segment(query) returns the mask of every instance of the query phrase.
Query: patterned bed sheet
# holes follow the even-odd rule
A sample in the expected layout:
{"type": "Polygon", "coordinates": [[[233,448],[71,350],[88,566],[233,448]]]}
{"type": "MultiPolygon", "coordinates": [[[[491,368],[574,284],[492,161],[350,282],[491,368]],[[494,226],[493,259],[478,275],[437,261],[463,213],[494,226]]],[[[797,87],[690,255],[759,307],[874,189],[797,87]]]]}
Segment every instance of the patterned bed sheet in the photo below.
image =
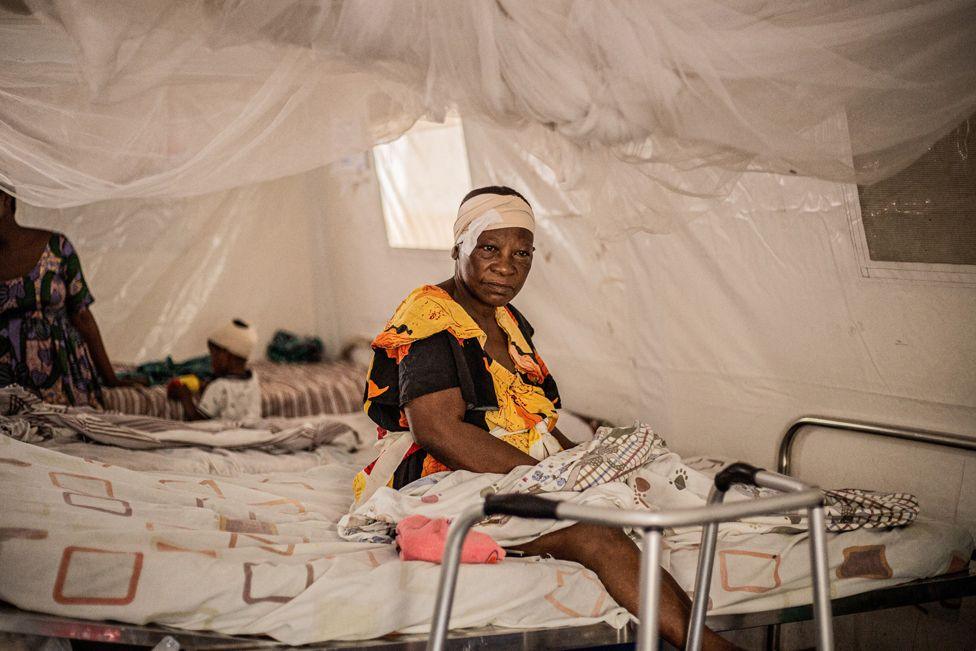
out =
{"type": "MultiPolygon", "coordinates": [[[[837,534],[828,534],[828,553],[832,598],[841,598],[922,578],[963,571],[968,567],[973,548],[972,537],[964,527],[920,516],[912,525],[890,531],[863,529],[837,534]]],[[[765,534],[740,542],[727,540],[718,542],[709,600],[709,614],[719,615],[758,612],[812,603],[807,536],[765,534]]],[[[692,592],[699,551],[696,545],[672,547],[667,568],[686,591],[692,592]]]]}
{"type": "MultiPolygon", "coordinates": [[[[267,417],[300,417],[321,414],[341,414],[361,410],[366,370],[358,366],[344,362],[332,362],[301,364],[281,364],[260,360],[251,365],[259,377],[262,399],[262,416],[267,417]]],[[[180,402],[167,399],[165,386],[148,387],[124,387],[104,389],[104,405],[107,410],[178,420],[185,418],[180,402]]]]}
{"type": "MultiPolygon", "coordinates": [[[[974,548],[974,537],[965,526],[927,518],[922,514],[912,525],[887,529],[863,529],[827,534],[831,598],[840,598],[924,578],[963,571],[968,568],[974,548]]],[[[709,614],[718,615],[757,612],[813,603],[807,534],[769,533],[758,535],[743,533],[718,540],[709,597],[709,614]]],[[[686,591],[692,592],[698,559],[699,534],[665,536],[665,566],[686,591]]],[[[699,456],[683,459],[689,467],[711,474],[732,460],[699,456]]]]}
{"type": "MultiPolygon", "coordinates": [[[[0,436],[0,598],[21,608],[70,617],[160,624],[232,634],[266,634],[291,645],[336,639],[367,639],[395,632],[427,632],[440,568],[435,564],[400,561],[392,545],[343,542],[336,533],[336,522],[348,509],[352,476],[373,453],[369,448],[353,454],[334,448],[312,460],[303,458],[290,468],[254,465],[253,451],[194,451],[214,459],[184,459],[181,465],[162,453],[113,449],[110,463],[86,454],[99,447],[88,443],[58,452],[0,436]],[[258,472],[216,476],[218,458],[258,472]]],[[[462,566],[452,622],[456,626],[549,627],[605,622],[621,627],[630,617],[612,601],[592,573],[570,562],[511,558],[495,566],[462,566]]],[[[954,525],[921,519],[909,527],[890,531],[865,530],[827,535],[833,596],[841,596],[964,568],[974,545],[968,532],[954,525]]],[[[716,614],[755,611],[810,602],[805,535],[774,533],[720,541],[709,611],[716,614]]],[[[685,535],[668,537],[666,564],[684,589],[691,589],[698,547],[685,535]]]]}

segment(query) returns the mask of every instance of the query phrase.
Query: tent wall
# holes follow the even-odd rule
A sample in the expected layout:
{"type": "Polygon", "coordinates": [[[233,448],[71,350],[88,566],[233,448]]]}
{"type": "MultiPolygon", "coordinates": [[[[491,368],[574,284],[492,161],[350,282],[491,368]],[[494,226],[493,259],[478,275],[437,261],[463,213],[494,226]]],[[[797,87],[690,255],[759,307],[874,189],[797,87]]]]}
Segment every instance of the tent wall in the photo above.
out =
{"type": "MultiPolygon", "coordinates": [[[[587,220],[574,216],[544,217],[551,200],[542,180],[486,144],[476,127],[465,125],[473,184],[500,182],[526,190],[541,213],[534,268],[516,303],[537,329],[536,341],[558,381],[566,407],[624,422],[637,418],[650,423],[682,454],[718,454],[772,465],[778,436],[795,417],[812,414],[833,415],[972,434],[976,425],[976,338],[972,337],[976,287],[861,278],[855,254],[843,185],[768,175],[745,175],[728,198],[712,202],[710,209],[682,217],[670,235],[636,234],[618,241],[600,241],[587,220]]],[[[344,173],[332,171],[327,182],[330,258],[335,275],[337,327],[342,338],[376,335],[403,295],[418,284],[440,282],[454,272],[447,252],[392,249],[386,243],[378,186],[369,173],[350,182],[344,173]]],[[[847,439],[839,449],[822,437],[797,444],[798,468],[829,483],[918,491],[927,513],[976,522],[976,503],[958,496],[976,494],[976,459],[957,453],[922,453],[906,444],[847,439]],[[891,472],[899,461],[906,471],[891,472]]]]}
{"type": "Polygon", "coordinates": [[[206,353],[206,334],[235,316],[250,321],[258,330],[262,347],[278,327],[302,333],[317,333],[317,310],[331,302],[325,266],[317,255],[314,224],[323,218],[323,187],[308,174],[180,200],[118,200],[59,210],[40,209],[21,204],[17,215],[20,223],[64,232],[79,250],[85,275],[96,301],[92,307],[111,358],[118,361],[140,362],[169,355],[179,358],[206,353]]]}
{"type": "MultiPolygon", "coordinates": [[[[777,437],[792,419],[805,414],[834,415],[971,434],[976,423],[976,343],[970,329],[976,310],[976,290],[971,286],[862,278],[857,266],[845,187],[827,182],[756,174],[744,176],[730,196],[676,219],[670,235],[636,234],[610,241],[596,237],[593,222],[573,214],[573,201],[555,189],[544,168],[526,165],[489,130],[465,124],[473,184],[508,183],[526,191],[541,216],[535,267],[518,304],[537,328],[537,342],[558,379],[567,407],[622,422],[638,418],[653,424],[679,452],[717,454],[772,464],[777,437]]],[[[239,316],[255,322],[264,342],[277,327],[322,335],[332,352],[354,337],[373,337],[405,293],[421,283],[442,281],[454,271],[447,252],[389,248],[386,240],[378,187],[371,167],[354,159],[289,178],[183,200],[114,201],[55,211],[21,207],[21,221],[65,231],[78,246],[96,301],[94,309],[112,357],[128,361],[202,353],[207,332],[224,319],[239,316]]],[[[797,446],[798,469],[830,482],[919,492],[929,514],[976,521],[976,464],[968,455],[933,452],[920,455],[909,444],[866,441],[832,434],[797,446]],[[853,453],[838,456],[833,441],[853,453]]]]}

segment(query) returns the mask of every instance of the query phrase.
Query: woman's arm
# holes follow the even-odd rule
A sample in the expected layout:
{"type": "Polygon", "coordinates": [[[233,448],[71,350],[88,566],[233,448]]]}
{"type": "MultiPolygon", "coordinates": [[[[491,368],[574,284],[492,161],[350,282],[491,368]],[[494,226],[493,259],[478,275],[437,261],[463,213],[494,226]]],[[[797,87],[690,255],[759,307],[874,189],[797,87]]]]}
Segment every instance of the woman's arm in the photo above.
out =
{"type": "Polygon", "coordinates": [[[563,450],[567,450],[576,446],[577,444],[568,439],[556,426],[551,432],[554,437],[560,444],[563,450]]]}
{"type": "Polygon", "coordinates": [[[404,408],[412,432],[417,442],[439,461],[452,469],[505,474],[517,466],[534,465],[538,462],[529,455],[478,427],[463,421],[465,406],[460,390],[456,387],[421,396],[409,402],[404,408]]]}
{"type": "Polygon", "coordinates": [[[111,387],[121,386],[122,382],[118,379],[112,366],[103,343],[96,321],[89,309],[84,308],[70,315],[70,321],[77,329],[86,343],[91,354],[97,371],[104,385],[111,387]]]}

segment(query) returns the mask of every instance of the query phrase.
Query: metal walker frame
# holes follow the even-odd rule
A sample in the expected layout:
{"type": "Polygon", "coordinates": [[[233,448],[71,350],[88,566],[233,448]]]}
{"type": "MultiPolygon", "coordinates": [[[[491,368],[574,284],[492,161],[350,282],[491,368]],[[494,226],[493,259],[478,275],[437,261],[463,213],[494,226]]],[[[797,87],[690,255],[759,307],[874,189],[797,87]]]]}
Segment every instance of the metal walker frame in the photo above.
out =
{"type": "Polygon", "coordinates": [[[690,617],[686,649],[700,650],[719,523],[760,515],[802,509],[807,509],[811,539],[810,547],[818,648],[827,651],[834,649],[825,534],[824,502],[821,490],[789,477],[737,462],[717,473],[706,507],[654,512],[585,506],[549,500],[534,495],[510,494],[487,496],[483,504],[466,509],[451,525],[445,547],[437,597],[427,650],[441,651],[445,646],[463,542],[469,530],[484,518],[493,515],[506,515],[526,518],[568,520],[617,527],[628,527],[641,531],[640,622],[636,647],[644,651],[658,649],[661,570],[660,563],[663,529],[704,523],[692,611],[690,617]],[[723,503],[726,492],[736,482],[778,490],[784,494],[743,502],[723,503]]]}

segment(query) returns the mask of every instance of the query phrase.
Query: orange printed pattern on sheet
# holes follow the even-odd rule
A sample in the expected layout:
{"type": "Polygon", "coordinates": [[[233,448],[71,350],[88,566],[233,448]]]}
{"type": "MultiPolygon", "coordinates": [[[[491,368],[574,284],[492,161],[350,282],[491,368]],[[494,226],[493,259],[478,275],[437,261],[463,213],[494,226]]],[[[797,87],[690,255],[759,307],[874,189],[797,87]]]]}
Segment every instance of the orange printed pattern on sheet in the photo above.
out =
{"type": "Polygon", "coordinates": [[[48,472],[50,480],[54,486],[76,493],[97,496],[114,497],[114,493],[112,483],[108,480],[98,477],[73,473],[57,472],[48,472]]]}
{"type": "Polygon", "coordinates": [[[127,552],[85,547],[69,546],[64,549],[56,578],[52,596],[55,602],[61,604],[86,605],[128,605],[135,599],[142,570],[144,557],[142,552],[127,552]],[[99,575],[99,581],[92,583],[87,578],[99,575]],[[121,580],[115,581],[105,579],[113,576],[121,580]]]}
{"type": "Polygon", "coordinates": [[[779,573],[781,557],[777,555],[754,551],[730,549],[719,551],[720,572],[722,587],[727,592],[737,592],[764,593],[781,586],[781,579],[779,573]]]}
{"type": "Polygon", "coordinates": [[[836,575],[838,579],[857,578],[886,579],[893,577],[893,571],[887,561],[885,551],[885,545],[850,546],[843,550],[843,561],[836,571],[836,575]]]}
{"type": "Polygon", "coordinates": [[[274,523],[253,519],[243,519],[231,518],[221,515],[219,519],[219,530],[234,533],[248,533],[253,534],[276,535],[278,532],[277,527],[274,523]]]}
{"type": "Polygon", "coordinates": [[[303,565],[286,565],[271,563],[255,563],[247,562],[243,564],[244,580],[242,599],[247,604],[252,604],[264,602],[281,603],[289,602],[311,586],[314,581],[314,568],[310,562],[303,565]],[[282,595],[281,590],[288,590],[282,595]]]}

